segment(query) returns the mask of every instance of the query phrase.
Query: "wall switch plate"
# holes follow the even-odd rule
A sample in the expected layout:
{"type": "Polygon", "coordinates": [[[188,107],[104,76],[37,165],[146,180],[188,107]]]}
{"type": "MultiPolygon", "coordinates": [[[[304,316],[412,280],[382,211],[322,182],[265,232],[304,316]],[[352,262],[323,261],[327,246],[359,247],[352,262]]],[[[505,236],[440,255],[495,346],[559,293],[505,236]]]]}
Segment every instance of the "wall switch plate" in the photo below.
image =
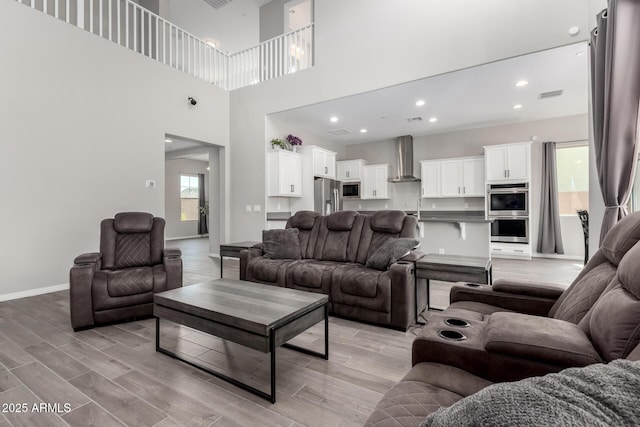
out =
{"type": "Polygon", "coordinates": [[[443,248],[439,248],[439,254],[445,254],[445,249],[443,248]]]}
{"type": "Polygon", "coordinates": [[[419,234],[420,238],[424,238],[425,237],[424,228],[424,223],[419,223],[418,226],[419,230],[419,234]]]}
{"type": "Polygon", "coordinates": [[[146,188],[153,189],[157,188],[156,187],[156,181],[154,180],[146,180],[146,188]]]}
{"type": "Polygon", "coordinates": [[[251,212],[252,210],[252,209],[251,205],[246,205],[246,212],[251,212]]]}
{"type": "Polygon", "coordinates": [[[464,206],[465,209],[468,209],[469,208],[469,204],[467,203],[465,203],[464,206]]]}
{"type": "Polygon", "coordinates": [[[261,210],[261,205],[255,205],[254,204],[253,209],[255,212],[260,212],[261,210]]]}
{"type": "Polygon", "coordinates": [[[358,204],[358,210],[361,210],[362,208],[362,204],[358,204]]]}
{"type": "Polygon", "coordinates": [[[432,203],[431,206],[434,210],[436,207],[436,203],[432,203]]]}
{"type": "Polygon", "coordinates": [[[277,210],[281,210],[281,205],[279,202],[277,205],[277,210]]]}
{"type": "Polygon", "coordinates": [[[385,209],[388,209],[388,204],[385,203],[384,206],[385,209]]]}

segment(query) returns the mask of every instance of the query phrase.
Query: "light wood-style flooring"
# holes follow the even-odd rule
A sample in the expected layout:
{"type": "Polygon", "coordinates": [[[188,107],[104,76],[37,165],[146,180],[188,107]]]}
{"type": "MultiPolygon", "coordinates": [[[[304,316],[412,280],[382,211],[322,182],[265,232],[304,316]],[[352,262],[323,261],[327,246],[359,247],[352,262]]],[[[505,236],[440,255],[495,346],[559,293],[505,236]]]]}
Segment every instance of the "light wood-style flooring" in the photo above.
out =
{"type": "MultiPolygon", "coordinates": [[[[330,360],[326,361],[286,349],[277,349],[277,403],[273,405],[201,371],[155,351],[155,321],[150,319],[74,333],[70,326],[68,292],[64,291],[0,303],[0,426],[163,426],[357,426],[363,423],[383,394],[409,370],[411,342],[417,330],[401,332],[336,318],[330,318],[330,360]]],[[[258,387],[268,386],[268,356],[183,327],[162,323],[162,344],[258,387]]],[[[516,261],[494,260],[494,277],[519,277],[569,283],[581,269],[579,263],[552,260],[516,261]]],[[[168,246],[181,248],[183,252],[185,285],[219,277],[219,260],[208,258],[208,241],[203,239],[168,242],[168,246]]],[[[295,339],[296,344],[322,350],[324,328],[319,324],[295,339]]],[[[446,303],[446,285],[433,283],[434,305],[446,303]]],[[[225,277],[238,278],[238,260],[224,259],[225,277]]]]}

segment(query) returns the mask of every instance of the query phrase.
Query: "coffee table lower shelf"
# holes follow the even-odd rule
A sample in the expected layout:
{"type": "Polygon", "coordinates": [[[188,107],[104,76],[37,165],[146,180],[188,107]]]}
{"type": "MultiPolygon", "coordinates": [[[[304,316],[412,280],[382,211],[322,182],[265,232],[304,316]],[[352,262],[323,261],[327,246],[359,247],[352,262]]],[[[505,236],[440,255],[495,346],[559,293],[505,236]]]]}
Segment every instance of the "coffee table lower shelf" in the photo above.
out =
{"type": "Polygon", "coordinates": [[[242,389],[274,403],[276,402],[276,347],[283,347],[328,360],[329,354],[328,305],[324,304],[300,315],[276,327],[270,329],[268,337],[256,336],[252,341],[248,332],[238,329],[197,316],[157,305],[153,308],[156,319],[156,351],[172,357],[217,377],[242,389]],[[265,392],[215,370],[210,369],[186,359],[171,351],[161,347],[160,342],[160,317],[233,342],[265,352],[270,353],[270,394],[265,392]],[[324,332],[325,340],[323,353],[294,345],[286,342],[322,320],[322,315],[324,319],[324,332]]]}

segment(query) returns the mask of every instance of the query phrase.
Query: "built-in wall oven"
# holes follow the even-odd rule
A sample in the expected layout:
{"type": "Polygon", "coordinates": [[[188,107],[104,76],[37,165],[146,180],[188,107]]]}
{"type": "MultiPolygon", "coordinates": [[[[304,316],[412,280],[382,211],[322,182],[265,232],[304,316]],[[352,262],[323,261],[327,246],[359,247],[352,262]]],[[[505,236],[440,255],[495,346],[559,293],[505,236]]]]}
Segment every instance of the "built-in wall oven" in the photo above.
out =
{"type": "Polygon", "coordinates": [[[515,216],[528,217],[529,212],[528,205],[528,183],[520,183],[518,184],[493,184],[488,186],[487,195],[487,211],[489,217],[496,217],[515,216]]]}
{"type": "Polygon", "coordinates": [[[491,226],[491,242],[529,243],[529,231],[528,218],[508,217],[510,218],[500,217],[494,217],[491,226]]]}

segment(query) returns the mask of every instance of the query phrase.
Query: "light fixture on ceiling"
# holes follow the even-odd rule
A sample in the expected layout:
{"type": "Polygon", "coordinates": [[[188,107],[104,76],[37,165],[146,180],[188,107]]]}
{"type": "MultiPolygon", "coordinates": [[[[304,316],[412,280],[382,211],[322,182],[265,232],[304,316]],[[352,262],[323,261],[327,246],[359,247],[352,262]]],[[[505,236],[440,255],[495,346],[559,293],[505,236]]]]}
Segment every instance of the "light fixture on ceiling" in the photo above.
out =
{"type": "Polygon", "coordinates": [[[576,36],[580,31],[579,27],[577,26],[573,26],[568,30],[568,34],[572,36],[576,36]]]}
{"type": "Polygon", "coordinates": [[[522,109],[523,107],[523,105],[521,104],[515,104],[513,107],[514,110],[522,109]]]}
{"type": "Polygon", "coordinates": [[[430,123],[434,123],[438,121],[438,118],[436,117],[431,117],[429,120],[430,123]]]}
{"type": "Polygon", "coordinates": [[[360,133],[367,133],[367,129],[366,128],[362,128],[361,130],[360,128],[360,133]]]}
{"type": "Polygon", "coordinates": [[[516,87],[523,87],[528,85],[528,81],[526,80],[520,80],[516,83],[516,87]]]}
{"type": "Polygon", "coordinates": [[[205,44],[215,49],[219,48],[218,47],[218,43],[215,40],[211,39],[208,39],[204,41],[205,44]]]}
{"type": "Polygon", "coordinates": [[[167,138],[164,139],[165,143],[172,143],[173,141],[171,139],[167,138]]]}
{"type": "Polygon", "coordinates": [[[330,123],[331,122],[333,123],[338,122],[338,117],[334,116],[333,115],[330,119],[330,123]]]}
{"type": "Polygon", "coordinates": [[[425,101],[423,100],[419,100],[417,101],[416,101],[415,105],[419,107],[425,105],[425,101]]]}

